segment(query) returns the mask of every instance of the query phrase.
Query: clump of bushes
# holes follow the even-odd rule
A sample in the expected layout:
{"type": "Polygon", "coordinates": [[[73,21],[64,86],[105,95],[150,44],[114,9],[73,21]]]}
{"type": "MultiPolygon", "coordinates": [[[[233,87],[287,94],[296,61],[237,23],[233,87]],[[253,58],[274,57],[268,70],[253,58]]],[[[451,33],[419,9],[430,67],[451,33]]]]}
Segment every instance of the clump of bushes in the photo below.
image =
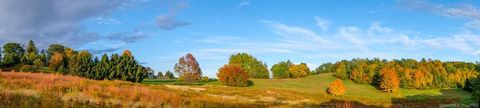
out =
{"type": "Polygon", "coordinates": [[[248,84],[248,78],[249,78],[248,74],[240,65],[236,64],[227,64],[220,68],[218,74],[217,72],[217,76],[222,83],[228,86],[237,86],[241,87],[249,85],[248,84]]]}
{"type": "Polygon", "coordinates": [[[201,79],[202,82],[207,82],[211,79],[209,77],[205,76],[204,75],[201,79]]]}
{"type": "Polygon", "coordinates": [[[282,61],[272,66],[271,70],[273,74],[273,77],[277,79],[290,78],[299,78],[303,77],[308,76],[311,72],[306,63],[294,64],[289,60],[287,61],[282,61]]]}
{"type": "Polygon", "coordinates": [[[344,85],[340,79],[336,79],[327,89],[327,93],[332,95],[337,96],[344,95],[344,94],[346,90],[345,86],[344,85]]]}

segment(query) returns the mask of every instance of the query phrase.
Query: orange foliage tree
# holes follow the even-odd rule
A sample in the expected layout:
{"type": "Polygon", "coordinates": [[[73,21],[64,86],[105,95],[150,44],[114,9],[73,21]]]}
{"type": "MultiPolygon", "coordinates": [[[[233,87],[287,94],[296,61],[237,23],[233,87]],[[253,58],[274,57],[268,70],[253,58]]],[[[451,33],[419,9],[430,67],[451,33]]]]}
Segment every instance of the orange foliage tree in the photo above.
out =
{"type": "Polygon", "coordinates": [[[336,79],[333,83],[331,83],[327,90],[327,93],[330,94],[337,96],[343,95],[345,93],[346,89],[344,85],[340,79],[336,79]]]}
{"type": "Polygon", "coordinates": [[[217,74],[217,76],[222,83],[228,86],[247,86],[248,84],[248,77],[249,79],[248,73],[240,66],[242,65],[234,64],[227,64],[229,65],[225,65],[219,69],[219,71],[217,74]]]}
{"type": "Polygon", "coordinates": [[[384,68],[380,70],[381,74],[381,80],[379,85],[379,89],[380,89],[385,92],[396,92],[399,87],[400,83],[400,80],[399,80],[396,72],[394,68],[384,68]]]}

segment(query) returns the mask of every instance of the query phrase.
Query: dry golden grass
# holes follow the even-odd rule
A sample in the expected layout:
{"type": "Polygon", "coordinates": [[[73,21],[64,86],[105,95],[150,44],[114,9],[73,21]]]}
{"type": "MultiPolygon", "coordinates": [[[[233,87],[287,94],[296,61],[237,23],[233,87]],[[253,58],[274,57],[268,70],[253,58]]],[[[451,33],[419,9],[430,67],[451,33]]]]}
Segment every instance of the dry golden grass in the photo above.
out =
{"type": "Polygon", "coordinates": [[[10,72],[0,72],[0,99],[6,99],[6,101],[0,102],[0,106],[9,107],[22,107],[21,103],[26,107],[32,106],[49,107],[55,106],[64,107],[68,107],[71,105],[83,105],[99,107],[178,107],[182,106],[195,107],[206,107],[210,106],[221,107],[235,107],[258,106],[263,106],[259,104],[251,104],[240,102],[225,100],[196,92],[197,91],[188,91],[173,89],[160,85],[144,85],[121,81],[99,81],[86,79],[78,77],[52,74],[32,73],[10,72]],[[46,104],[45,102],[54,103],[52,104],[46,104]]]}
{"type": "Polygon", "coordinates": [[[439,91],[431,90],[405,90],[401,89],[400,93],[405,96],[391,96],[387,93],[380,92],[369,85],[354,84],[352,81],[344,81],[347,91],[344,96],[332,96],[325,93],[329,83],[336,79],[329,74],[312,76],[301,79],[275,80],[271,80],[265,79],[261,80],[253,79],[255,85],[247,87],[235,87],[223,86],[218,82],[214,82],[202,85],[178,85],[164,84],[154,85],[133,83],[122,81],[112,81],[106,80],[102,81],[86,79],[78,77],[52,74],[14,72],[0,72],[0,104],[0,108],[21,107],[31,108],[32,107],[45,107],[49,108],[66,107],[145,107],[240,107],[340,107],[395,107],[400,105],[413,106],[430,106],[457,102],[463,98],[468,98],[469,94],[456,90],[443,90],[439,91]]]}

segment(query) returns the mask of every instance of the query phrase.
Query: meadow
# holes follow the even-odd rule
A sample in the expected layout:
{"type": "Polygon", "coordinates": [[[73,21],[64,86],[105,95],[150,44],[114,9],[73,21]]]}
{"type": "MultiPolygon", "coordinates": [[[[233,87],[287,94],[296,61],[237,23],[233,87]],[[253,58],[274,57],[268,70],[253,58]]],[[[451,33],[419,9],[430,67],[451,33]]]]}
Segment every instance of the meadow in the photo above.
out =
{"type": "MultiPolygon", "coordinates": [[[[243,101],[259,102],[264,103],[269,103],[269,105],[306,106],[328,106],[332,107],[353,106],[378,107],[438,107],[442,105],[457,103],[465,105],[474,103],[470,93],[460,88],[438,89],[419,90],[415,89],[402,89],[401,87],[397,93],[387,93],[379,91],[374,86],[367,84],[358,84],[351,81],[343,81],[347,89],[347,90],[344,96],[334,96],[330,95],[325,92],[327,88],[336,78],[332,76],[332,73],[326,73],[322,74],[308,76],[304,78],[288,79],[251,79],[251,85],[247,87],[228,87],[223,85],[217,81],[201,82],[194,86],[185,86],[192,88],[203,88],[203,93],[214,94],[214,96],[220,96],[225,99],[235,99],[243,101]]],[[[146,79],[142,84],[159,85],[180,85],[174,80],[146,79]]]]}
{"type": "Polygon", "coordinates": [[[290,79],[251,79],[251,84],[247,87],[233,87],[225,86],[215,80],[211,80],[207,82],[202,82],[192,85],[184,85],[173,80],[164,80],[146,79],[141,84],[115,80],[114,81],[104,80],[92,80],[79,77],[54,74],[38,73],[8,72],[0,72],[0,99],[5,101],[0,101],[0,107],[112,107],[309,107],[349,107],[353,106],[358,107],[403,107],[407,106],[426,107],[437,107],[441,105],[456,103],[473,103],[469,93],[461,89],[444,89],[416,90],[402,89],[397,93],[392,94],[379,91],[371,85],[363,84],[359,84],[349,81],[344,81],[347,90],[344,96],[334,96],[328,95],[325,91],[328,86],[335,78],[331,73],[308,76],[304,78],[290,79]]]}

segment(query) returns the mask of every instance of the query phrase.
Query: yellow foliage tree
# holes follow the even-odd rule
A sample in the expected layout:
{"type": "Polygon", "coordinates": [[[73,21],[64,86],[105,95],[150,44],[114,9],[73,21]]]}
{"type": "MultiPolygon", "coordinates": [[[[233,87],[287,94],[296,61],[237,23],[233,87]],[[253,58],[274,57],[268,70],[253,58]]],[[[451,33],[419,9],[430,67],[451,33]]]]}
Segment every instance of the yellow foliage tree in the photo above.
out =
{"type": "Polygon", "coordinates": [[[426,86],[426,82],[427,84],[424,73],[422,71],[418,70],[414,73],[413,81],[414,79],[414,87],[417,88],[421,88],[425,86],[426,86]]]}
{"type": "Polygon", "coordinates": [[[343,95],[345,93],[346,89],[344,85],[340,79],[336,79],[333,83],[331,83],[327,90],[327,93],[330,94],[337,96],[343,95]]]}
{"type": "Polygon", "coordinates": [[[49,66],[56,71],[58,71],[59,68],[63,65],[64,65],[64,54],[59,52],[55,52],[49,61],[49,66]]]}
{"type": "Polygon", "coordinates": [[[399,80],[396,72],[394,68],[387,68],[389,67],[381,69],[381,80],[379,86],[380,89],[385,92],[391,92],[389,93],[396,92],[400,84],[400,80],[399,80]]]}
{"type": "Polygon", "coordinates": [[[306,64],[304,63],[302,63],[298,65],[294,65],[294,64],[289,67],[288,72],[289,72],[291,77],[295,78],[304,77],[308,75],[310,71],[310,70],[306,64]]]}
{"type": "Polygon", "coordinates": [[[122,56],[134,57],[133,56],[133,55],[131,51],[129,50],[124,50],[124,53],[123,51],[122,56]]]}

